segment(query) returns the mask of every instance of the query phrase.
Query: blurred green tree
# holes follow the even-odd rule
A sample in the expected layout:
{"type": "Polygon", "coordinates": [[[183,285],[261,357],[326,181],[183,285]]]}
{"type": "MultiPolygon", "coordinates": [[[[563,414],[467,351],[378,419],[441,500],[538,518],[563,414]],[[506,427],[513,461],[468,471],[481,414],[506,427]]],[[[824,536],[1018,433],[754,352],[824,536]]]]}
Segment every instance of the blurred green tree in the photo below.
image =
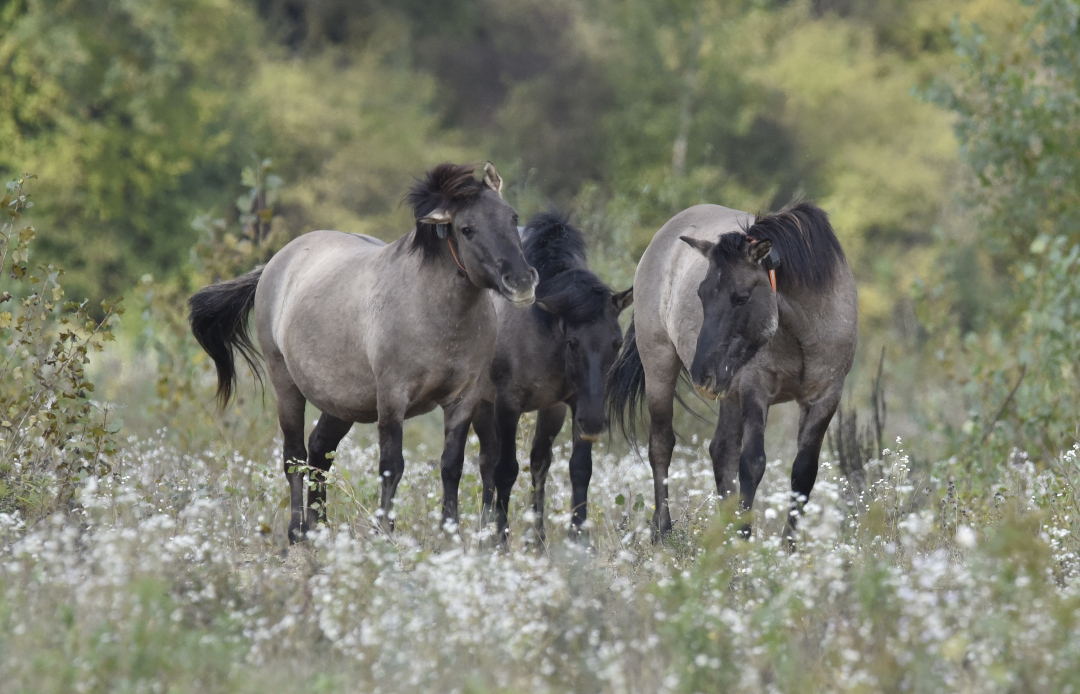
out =
{"type": "Polygon", "coordinates": [[[183,259],[196,236],[190,225],[193,210],[218,202],[255,147],[242,99],[243,88],[255,61],[258,33],[253,14],[230,0],[148,0],[137,2],[108,2],[104,0],[18,0],[3,4],[0,44],[0,173],[9,176],[30,169],[41,177],[41,252],[66,266],[73,295],[112,295],[127,289],[142,272],[169,272],[183,259]]]}
{"type": "Polygon", "coordinates": [[[1021,33],[1004,43],[990,40],[980,26],[955,26],[955,39],[964,68],[953,84],[938,83],[934,97],[958,115],[956,130],[964,160],[974,175],[966,195],[978,218],[980,245],[993,261],[997,277],[1006,285],[986,332],[964,335],[960,359],[968,368],[969,418],[963,428],[966,444],[977,450],[989,445],[995,461],[1014,448],[1040,458],[1054,456],[1080,438],[1080,372],[1075,365],[1080,346],[1080,210],[1080,6],[1070,0],[1028,0],[1035,12],[1021,33]]]}

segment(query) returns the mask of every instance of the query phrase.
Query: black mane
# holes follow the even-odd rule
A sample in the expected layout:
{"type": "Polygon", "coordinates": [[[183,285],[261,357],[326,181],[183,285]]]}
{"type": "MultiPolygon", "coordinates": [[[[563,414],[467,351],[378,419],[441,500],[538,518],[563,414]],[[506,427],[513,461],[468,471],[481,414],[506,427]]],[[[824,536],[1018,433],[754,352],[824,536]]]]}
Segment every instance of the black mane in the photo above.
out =
{"type": "Polygon", "coordinates": [[[838,267],[847,260],[825,212],[814,204],[804,201],[789,205],[779,211],[757,217],[754,223],[743,230],[746,234],[722,234],[713,252],[716,259],[727,261],[745,254],[750,239],[769,240],[780,257],[780,266],[776,273],[778,292],[798,288],[815,290],[828,287],[833,281],[838,267]]]}
{"type": "Polygon", "coordinates": [[[437,236],[435,225],[419,223],[420,219],[441,207],[453,216],[463,208],[476,201],[485,189],[485,184],[474,177],[476,164],[455,165],[450,163],[442,163],[431,169],[411,187],[405,198],[412,210],[416,221],[415,234],[410,250],[419,251],[425,261],[440,256],[447,244],[437,236]]]}
{"type": "Polygon", "coordinates": [[[553,314],[570,324],[581,324],[595,320],[611,302],[612,290],[587,268],[584,236],[580,231],[569,223],[568,216],[555,213],[540,213],[532,217],[525,228],[523,247],[526,261],[537,270],[540,279],[536,291],[536,301],[546,309],[537,308],[533,309],[542,320],[548,321],[553,314]]]}
{"type": "Polygon", "coordinates": [[[535,214],[524,228],[523,251],[527,262],[538,271],[541,283],[559,273],[572,268],[583,268],[587,267],[584,237],[580,231],[569,223],[569,216],[552,212],[535,214]]]}

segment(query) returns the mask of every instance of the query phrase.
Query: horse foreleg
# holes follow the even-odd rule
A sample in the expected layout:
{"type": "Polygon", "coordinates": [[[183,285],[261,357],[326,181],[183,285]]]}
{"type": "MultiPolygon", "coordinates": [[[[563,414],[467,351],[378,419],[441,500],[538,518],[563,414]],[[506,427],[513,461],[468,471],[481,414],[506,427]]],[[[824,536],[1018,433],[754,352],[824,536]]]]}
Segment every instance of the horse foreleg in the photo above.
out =
{"type": "Polygon", "coordinates": [[[466,400],[452,407],[444,407],[444,447],[441,459],[441,477],[443,485],[443,527],[456,533],[459,522],[458,493],[464,463],[464,453],[469,429],[476,407],[477,400],[466,400]]]}
{"type": "Polygon", "coordinates": [[[742,410],[738,393],[730,393],[720,404],[719,418],[710,447],[710,454],[713,464],[718,496],[723,500],[737,492],[740,454],[742,444],[742,410]]]}
{"type": "Polygon", "coordinates": [[[311,486],[308,491],[306,518],[307,529],[313,529],[319,522],[326,523],[326,473],[331,468],[333,460],[332,454],[351,428],[352,422],[345,421],[324,413],[320,417],[309,439],[308,448],[310,453],[309,464],[314,469],[310,471],[311,486]]]}
{"type": "Polygon", "coordinates": [[[807,405],[803,406],[800,419],[798,442],[798,450],[793,464],[791,476],[792,494],[792,501],[785,532],[789,544],[789,548],[793,548],[793,539],[798,517],[815,483],[818,470],[820,452],[826,432],[840,400],[842,392],[841,388],[836,388],[820,399],[807,405]]]}
{"type": "Polygon", "coordinates": [[[592,473],[592,443],[581,439],[575,430],[572,452],[569,463],[569,471],[572,490],[572,515],[570,533],[571,538],[581,540],[587,544],[589,540],[588,530],[583,527],[587,519],[587,503],[588,489],[592,473]]]}
{"type": "Polygon", "coordinates": [[[499,541],[505,541],[508,534],[508,506],[511,492],[519,471],[519,467],[516,456],[516,439],[520,410],[497,401],[495,409],[499,446],[498,460],[493,478],[496,490],[495,509],[495,516],[499,541]]]}
{"type": "Polygon", "coordinates": [[[379,470],[381,485],[381,500],[379,512],[379,523],[381,531],[388,534],[394,530],[394,520],[392,516],[393,499],[404,470],[404,460],[402,452],[404,408],[380,408],[378,426],[380,451],[379,470]]]}
{"type": "Polygon", "coordinates": [[[495,474],[499,453],[499,441],[495,417],[494,404],[488,401],[482,400],[478,405],[471,424],[479,440],[479,463],[482,486],[482,504],[481,527],[484,527],[495,520],[494,504],[495,494],[495,474]]]}
{"type": "MultiPolygon", "coordinates": [[[[744,511],[752,509],[757,490],[766,469],[766,456],[764,448],[764,434],[769,402],[763,391],[751,390],[743,390],[740,395],[742,415],[742,450],[739,460],[739,475],[741,506],[744,511]]],[[[740,535],[748,537],[752,527],[748,520],[739,530],[740,535]]]]}
{"type": "Polygon", "coordinates": [[[544,525],[545,493],[546,482],[552,459],[552,446],[555,438],[561,430],[565,419],[566,405],[561,403],[538,411],[534,438],[530,454],[530,468],[533,488],[532,497],[533,527],[537,538],[541,543],[546,540],[544,525]]]}

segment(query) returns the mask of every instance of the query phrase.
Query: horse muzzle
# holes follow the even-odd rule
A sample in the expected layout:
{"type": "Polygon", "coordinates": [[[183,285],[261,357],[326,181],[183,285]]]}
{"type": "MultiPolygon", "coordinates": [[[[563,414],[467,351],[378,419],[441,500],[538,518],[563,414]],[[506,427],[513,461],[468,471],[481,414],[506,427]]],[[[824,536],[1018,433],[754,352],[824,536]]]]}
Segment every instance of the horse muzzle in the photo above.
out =
{"type": "Polygon", "coordinates": [[[709,401],[720,401],[727,395],[727,389],[719,391],[713,390],[711,383],[706,385],[700,385],[694,384],[695,391],[703,398],[709,401]]]}
{"type": "Polygon", "coordinates": [[[532,305],[535,300],[535,288],[538,283],[538,274],[534,269],[530,268],[529,276],[527,280],[519,283],[515,281],[510,274],[505,274],[500,278],[502,287],[501,293],[510,301],[517,306],[522,307],[526,307],[532,305]]]}

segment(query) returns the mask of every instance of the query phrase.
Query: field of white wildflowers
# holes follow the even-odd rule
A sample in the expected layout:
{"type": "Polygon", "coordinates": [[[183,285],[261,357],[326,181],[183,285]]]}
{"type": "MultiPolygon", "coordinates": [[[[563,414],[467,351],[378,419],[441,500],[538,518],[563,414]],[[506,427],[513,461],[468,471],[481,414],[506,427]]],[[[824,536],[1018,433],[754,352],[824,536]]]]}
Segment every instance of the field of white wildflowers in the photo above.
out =
{"type": "Polygon", "coordinates": [[[480,549],[475,445],[470,446],[460,536],[448,536],[438,528],[442,483],[423,446],[410,452],[397,503],[397,530],[391,539],[373,533],[370,512],[376,498],[377,449],[355,434],[345,442],[334,467],[329,524],[309,546],[285,546],[285,487],[276,450],[257,460],[180,453],[164,439],[126,442],[115,478],[86,478],[70,511],[28,526],[17,514],[0,514],[0,692],[200,692],[257,691],[372,692],[508,692],[1073,691],[1080,686],[1080,517],[1076,449],[1056,461],[1011,460],[999,483],[968,490],[960,467],[946,462],[915,474],[903,452],[887,452],[870,466],[867,492],[857,497],[832,465],[825,461],[792,555],[781,539],[789,462],[771,463],[756,509],[754,539],[737,539],[728,509],[718,507],[705,443],[678,447],[672,473],[676,529],[664,545],[650,541],[651,477],[646,461],[598,451],[590,494],[591,547],[565,542],[568,511],[567,449],[559,449],[549,482],[547,551],[525,544],[528,473],[519,478],[513,510],[515,540],[509,553],[480,549]]]}

